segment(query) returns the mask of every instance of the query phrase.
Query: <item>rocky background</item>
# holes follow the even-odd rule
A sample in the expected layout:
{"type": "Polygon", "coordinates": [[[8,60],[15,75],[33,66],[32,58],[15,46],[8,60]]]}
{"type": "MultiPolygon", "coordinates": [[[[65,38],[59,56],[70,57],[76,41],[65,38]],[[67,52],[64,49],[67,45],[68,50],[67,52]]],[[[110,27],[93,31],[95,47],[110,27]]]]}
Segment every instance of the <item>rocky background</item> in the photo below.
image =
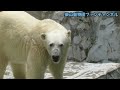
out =
{"type": "MultiPolygon", "coordinates": [[[[99,17],[64,17],[64,12],[66,11],[26,11],[37,18],[41,20],[44,19],[49,18],[54,20],[58,22],[67,28],[67,29],[72,31],[72,45],[69,50],[68,59],[68,60],[72,60],[82,62],[80,61],[95,62],[116,62],[116,63],[120,62],[120,26],[119,28],[120,22],[120,13],[118,10],[118,16],[116,17],[109,16],[99,17]]],[[[106,13],[106,11],[101,11],[102,13],[106,13]]],[[[94,13],[94,11],[91,11],[91,13],[94,13]]],[[[96,10],[95,13],[98,13],[96,10]]]]}
{"type": "MultiPolygon", "coordinates": [[[[116,79],[120,78],[119,64],[120,60],[120,15],[120,11],[117,11],[118,15],[114,17],[110,16],[105,16],[97,17],[99,16],[93,17],[95,16],[89,17],[91,16],[85,17],[65,17],[64,15],[65,11],[25,11],[27,12],[35,17],[40,20],[48,18],[52,19],[58,22],[67,28],[67,29],[72,31],[72,44],[69,49],[68,57],[68,62],[65,69],[69,71],[73,69],[73,71],[68,74],[64,74],[70,76],[70,78],[74,78],[74,75],[78,74],[77,78],[81,79],[82,78],[87,79],[87,77],[90,77],[91,77],[91,79],[97,78],[100,79],[112,79],[110,78],[116,79]],[[75,70],[76,67],[77,69],[76,73],[73,74],[72,72],[76,71],[75,70]],[[83,66],[83,68],[81,69],[79,68],[83,66]],[[84,65],[80,63],[85,63],[84,65]],[[67,66],[72,66],[68,68],[67,66]],[[88,76],[87,76],[86,76],[86,71],[88,76]],[[74,60],[75,61],[74,64],[73,63],[74,60]],[[73,62],[69,62],[69,61],[71,61],[73,62]],[[93,67],[92,68],[92,69],[89,68],[93,67]],[[70,68],[73,67],[72,69],[70,68]],[[89,75],[88,73],[89,71],[89,75]]],[[[89,13],[98,13],[98,11],[92,11],[89,13]]],[[[100,11],[99,12],[105,13],[108,11],[100,11]]]]}

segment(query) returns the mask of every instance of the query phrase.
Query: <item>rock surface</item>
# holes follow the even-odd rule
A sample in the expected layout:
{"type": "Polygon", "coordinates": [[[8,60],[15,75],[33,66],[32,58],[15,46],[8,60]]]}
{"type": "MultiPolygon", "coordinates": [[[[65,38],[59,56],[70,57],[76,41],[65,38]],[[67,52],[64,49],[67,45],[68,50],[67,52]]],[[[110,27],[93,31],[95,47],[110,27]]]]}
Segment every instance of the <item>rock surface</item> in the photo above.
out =
{"type": "MultiPolygon", "coordinates": [[[[116,79],[120,79],[120,64],[118,63],[106,63],[100,64],[96,63],[98,64],[92,63],[85,63],[71,62],[67,62],[64,72],[64,79],[112,79],[110,78],[116,79]]],[[[11,71],[11,70],[10,66],[8,66],[4,76],[4,79],[14,79],[13,74],[11,71]]],[[[53,79],[53,77],[49,71],[48,69],[45,74],[45,79],[53,79]]]]}

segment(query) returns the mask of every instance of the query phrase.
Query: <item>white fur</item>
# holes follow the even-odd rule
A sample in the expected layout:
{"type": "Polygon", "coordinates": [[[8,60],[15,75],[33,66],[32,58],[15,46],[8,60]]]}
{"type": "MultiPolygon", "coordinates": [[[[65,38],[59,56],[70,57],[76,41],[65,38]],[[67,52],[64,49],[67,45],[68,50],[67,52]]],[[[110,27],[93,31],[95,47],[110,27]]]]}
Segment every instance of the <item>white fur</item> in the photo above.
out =
{"type": "Polygon", "coordinates": [[[43,20],[39,20],[35,18],[27,13],[23,11],[2,11],[4,12],[0,12],[0,78],[4,78],[3,77],[7,64],[10,63],[12,67],[15,79],[16,78],[20,78],[37,79],[44,78],[44,74],[47,67],[48,65],[51,72],[53,74],[54,78],[63,78],[63,72],[67,56],[68,44],[69,46],[70,41],[70,37],[68,37],[67,33],[68,31],[61,25],[52,20],[48,19],[43,20]],[[48,47],[47,42],[53,42],[57,44],[62,42],[65,43],[66,47],[64,48],[64,52],[62,55],[61,61],[57,64],[53,63],[51,59],[47,49],[46,47],[48,47]],[[44,33],[45,33],[48,38],[46,40],[48,41],[45,41],[41,39],[41,34],[44,33]]]}

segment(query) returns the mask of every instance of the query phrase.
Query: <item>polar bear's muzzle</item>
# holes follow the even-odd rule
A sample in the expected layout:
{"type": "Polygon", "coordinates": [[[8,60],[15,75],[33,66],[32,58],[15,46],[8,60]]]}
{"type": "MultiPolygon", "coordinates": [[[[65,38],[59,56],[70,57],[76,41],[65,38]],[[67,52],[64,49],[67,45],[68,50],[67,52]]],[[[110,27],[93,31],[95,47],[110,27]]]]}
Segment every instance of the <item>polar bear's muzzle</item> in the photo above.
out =
{"type": "Polygon", "coordinates": [[[60,53],[59,49],[56,49],[52,50],[52,57],[51,55],[53,62],[58,63],[60,59],[60,53]]]}
{"type": "Polygon", "coordinates": [[[58,56],[52,56],[52,58],[54,62],[58,62],[60,57],[58,56]]]}

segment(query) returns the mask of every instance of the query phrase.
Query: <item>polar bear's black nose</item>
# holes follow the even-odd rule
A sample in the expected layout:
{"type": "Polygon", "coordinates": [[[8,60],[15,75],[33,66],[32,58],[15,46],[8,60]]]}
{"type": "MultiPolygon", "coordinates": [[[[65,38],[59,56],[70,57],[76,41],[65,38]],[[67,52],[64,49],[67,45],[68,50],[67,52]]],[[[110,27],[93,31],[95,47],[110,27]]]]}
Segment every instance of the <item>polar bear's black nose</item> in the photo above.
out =
{"type": "Polygon", "coordinates": [[[59,56],[52,56],[52,58],[54,62],[58,62],[59,60],[59,56]]]}

